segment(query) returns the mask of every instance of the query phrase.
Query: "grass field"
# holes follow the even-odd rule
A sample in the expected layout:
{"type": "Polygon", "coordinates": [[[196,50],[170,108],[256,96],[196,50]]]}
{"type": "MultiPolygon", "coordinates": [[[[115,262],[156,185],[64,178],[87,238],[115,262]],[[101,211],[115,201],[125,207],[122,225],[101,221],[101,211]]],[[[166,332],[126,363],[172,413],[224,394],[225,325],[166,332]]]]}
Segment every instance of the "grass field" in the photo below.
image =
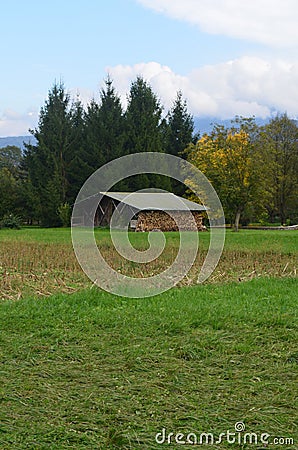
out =
{"type": "MultiPolygon", "coordinates": [[[[90,281],[83,273],[76,259],[72,247],[70,229],[32,229],[28,228],[17,231],[9,230],[0,230],[0,291],[4,299],[19,299],[34,295],[42,296],[59,292],[70,293],[90,286],[90,281]]],[[[224,252],[217,268],[209,279],[207,283],[219,283],[234,281],[244,281],[260,277],[292,277],[297,275],[298,247],[298,232],[292,231],[264,231],[246,230],[239,233],[227,232],[224,252]]],[[[97,231],[96,236],[99,247],[105,259],[116,270],[128,275],[139,277],[158,273],[171,263],[176,256],[179,243],[179,233],[167,233],[167,245],[160,264],[160,259],[141,266],[134,263],[129,263],[116,253],[112,245],[108,231],[97,231]]],[[[206,255],[209,243],[209,233],[200,233],[200,250],[194,267],[181,282],[179,286],[196,284],[198,271],[206,255]]],[[[147,233],[130,233],[131,239],[134,246],[140,250],[147,248],[147,233]]]]}
{"type": "MultiPolygon", "coordinates": [[[[297,343],[297,281],[298,232],[247,231],[228,233],[223,259],[207,284],[175,288],[154,298],[130,299],[110,295],[94,287],[82,274],[72,254],[69,230],[24,229],[19,231],[0,230],[1,291],[0,314],[0,449],[123,449],[194,448],[194,445],[178,445],[170,435],[171,444],[158,444],[154,437],[165,428],[167,433],[194,433],[199,437],[201,433],[213,433],[215,438],[228,430],[234,431],[235,422],[245,422],[246,431],[257,434],[268,433],[271,448],[298,448],[297,385],[298,352],[297,343]],[[280,445],[273,445],[273,439],[281,439],[280,445]]],[[[231,444],[224,441],[210,446],[204,443],[200,448],[266,448],[259,441],[258,445],[231,444]]],[[[109,258],[113,257],[107,232],[98,232],[97,239],[109,258]]],[[[132,238],[138,248],[146,247],[145,234],[134,234],[132,238]]],[[[208,233],[202,233],[200,259],[208,247],[208,233]]],[[[169,237],[170,254],[177,245],[178,237],[173,233],[169,237]]],[[[190,277],[181,284],[192,284],[194,278],[190,277]]],[[[136,267],[129,267],[132,273],[137,273],[136,267]]]]}

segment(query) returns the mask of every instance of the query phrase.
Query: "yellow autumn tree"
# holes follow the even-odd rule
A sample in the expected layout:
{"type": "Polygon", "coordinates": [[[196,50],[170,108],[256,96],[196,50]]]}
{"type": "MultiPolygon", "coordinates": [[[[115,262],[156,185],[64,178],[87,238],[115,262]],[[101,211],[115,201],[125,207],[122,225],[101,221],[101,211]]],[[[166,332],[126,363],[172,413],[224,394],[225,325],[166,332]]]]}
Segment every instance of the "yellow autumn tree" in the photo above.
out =
{"type": "Polygon", "coordinates": [[[235,231],[238,231],[241,216],[250,203],[259,197],[261,189],[259,163],[258,158],[258,147],[256,138],[257,128],[253,120],[241,118],[235,121],[238,127],[227,128],[216,125],[210,135],[205,134],[200,138],[196,144],[190,144],[185,151],[187,155],[187,160],[201,170],[213,185],[223,205],[227,217],[231,218],[234,224],[235,231]]]}

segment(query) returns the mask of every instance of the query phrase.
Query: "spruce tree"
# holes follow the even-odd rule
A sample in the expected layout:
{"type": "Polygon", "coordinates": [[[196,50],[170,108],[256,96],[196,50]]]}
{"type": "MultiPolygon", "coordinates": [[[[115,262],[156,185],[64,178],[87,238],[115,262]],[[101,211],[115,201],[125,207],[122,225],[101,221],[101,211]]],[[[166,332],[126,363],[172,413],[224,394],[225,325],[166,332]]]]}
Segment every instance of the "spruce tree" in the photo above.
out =
{"type": "Polygon", "coordinates": [[[88,106],[85,119],[86,131],[86,152],[89,155],[88,162],[92,167],[93,171],[110,161],[124,154],[123,144],[124,142],[124,123],[123,112],[120,99],[113,86],[112,81],[109,76],[105,82],[105,87],[101,90],[99,104],[93,99],[88,106]]]}
{"type": "MultiPolygon", "coordinates": [[[[163,145],[164,141],[163,137],[162,112],[163,109],[156,95],[149,84],[142,77],[138,76],[131,86],[128,100],[128,104],[125,116],[126,122],[126,145],[125,147],[126,153],[151,152],[164,152],[165,149],[163,145]]],[[[150,187],[171,190],[171,185],[169,179],[162,176],[156,175],[143,174],[132,178],[128,183],[130,190],[142,189],[150,187]]]]}
{"type": "MultiPolygon", "coordinates": [[[[182,92],[178,91],[172,107],[168,113],[165,122],[165,142],[166,152],[173,155],[181,158],[185,158],[183,152],[186,148],[193,140],[194,126],[193,116],[188,112],[186,100],[183,101],[182,92]]],[[[185,186],[173,179],[172,182],[172,191],[179,195],[183,195],[185,192],[185,186]]]]}
{"type": "Polygon", "coordinates": [[[68,201],[67,196],[68,187],[67,170],[67,165],[71,159],[70,151],[72,151],[71,140],[71,128],[70,97],[66,92],[63,84],[60,82],[59,84],[55,83],[53,87],[49,92],[45,105],[41,108],[39,120],[37,128],[31,131],[37,142],[36,145],[26,145],[26,149],[25,156],[30,178],[33,186],[38,196],[38,200],[41,208],[40,217],[42,225],[47,226],[55,226],[60,225],[60,220],[58,214],[58,209],[60,205],[68,201]]]}
{"type": "Polygon", "coordinates": [[[85,145],[85,149],[88,163],[94,172],[98,168],[104,164],[104,158],[102,150],[101,141],[101,132],[99,124],[99,112],[100,106],[95,99],[91,99],[93,100],[88,104],[86,113],[85,114],[85,132],[86,136],[85,145]]]}
{"type": "Polygon", "coordinates": [[[81,102],[78,97],[73,103],[70,110],[70,121],[71,125],[70,142],[71,151],[67,153],[68,160],[67,163],[67,174],[68,186],[66,200],[71,205],[73,204],[80,189],[89,176],[93,173],[94,169],[92,163],[92,159],[90,155],[90,150],[86,145],[86,135],[85,112],[81,102]]]}
{"type": "Polygon", "coordinates": [[[101,138],[100,143],[104,160],[105,163],[123,155],[124,153],[124,120],[123,111],[120,98],[117,94],[113,85],[112,81],[109,76],[105,82],[105,88],[101,90],[100,97],[100,105],[98,113],[100,134],[101,138]]]}
{"type": "Polygon", "coordinates": [[[155,151],[159,152],[163,151],[162,145],[161,122],[162,107],[157,97],[148,83],[143,78],[139,76],[131,85],[126,113],[127,140],[126,145],[127,153],[147,152],[151,152],[155,151]]]}
{"type": "Polygon", "coordinates": [[[166,140],[167,141],[167,145],[166,149],[168,153],[178,156],[183,157],[182,153],[191,142],[193,138],[194,126],[193,116],[188,112],[187,108],[187,104],[186,100],[183,100],[181,91],[177,91],[177,95],[172,107],[169,112],[167,116],[167,124],[168,124],[166,140]]]}

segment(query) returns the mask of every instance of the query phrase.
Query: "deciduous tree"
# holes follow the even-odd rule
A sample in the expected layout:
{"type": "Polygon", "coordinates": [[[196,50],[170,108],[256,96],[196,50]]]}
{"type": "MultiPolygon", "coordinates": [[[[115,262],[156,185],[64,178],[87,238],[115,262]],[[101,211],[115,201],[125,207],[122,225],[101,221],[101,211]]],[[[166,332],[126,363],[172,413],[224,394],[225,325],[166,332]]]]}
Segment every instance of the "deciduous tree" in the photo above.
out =
{"type": "Polygon", "coordinates": [[[275,216],[279,216],[281,223],[285,224],[287,219],[298,220],[298,128],[295,122],[289,118],[286,114],[272,118],[268,125],[263,127],[261,135],[261,144],[266,164],[264,170],[266,174],[268,190],[270,194],[269,200],[266,205],[268,213],[272,220],[275,216]]]}
{"type": "Polygon", "coordinates": [[[198,140],[197,144],[191,144],[186,151],[188,160],[200,169],[207,177],[215,188],[224,207],[226,216],[231,217],[233,221],[235,231],[238,231],[239,223],[241,216],[249,205],[253,203],[256,204],[260,199],[263,184],[260,180],[261,174],[257,163],[258,157],[257,153],[258,149],[256,138],[257,129],[253,120],[242,118],[235,120],[235,126],[230,128],[216,125],[210,135],[205,134],[198,140]]]}

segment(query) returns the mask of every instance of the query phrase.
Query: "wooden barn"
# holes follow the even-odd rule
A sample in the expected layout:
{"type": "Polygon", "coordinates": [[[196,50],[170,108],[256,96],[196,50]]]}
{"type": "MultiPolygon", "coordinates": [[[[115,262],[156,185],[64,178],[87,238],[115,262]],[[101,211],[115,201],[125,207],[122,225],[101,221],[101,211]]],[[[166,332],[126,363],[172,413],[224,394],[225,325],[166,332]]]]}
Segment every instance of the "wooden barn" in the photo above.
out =
{"type": "Polygon", "coordinates": [[[152,231],[156,230],[167,231],[178,231],[178,227],[175,221],[171,215],[177,218],[182,225],[182,230],[197,230],[201,231],[206,230],[202,222],[202,212],[208,209],[204,206],[196,203],[170,193],[160,192],[137,192],[133,193],[123,192],[100,192],[102,197],[95,215],[95,226],[106,226],[110,225],[111,218],[116,208],[120,217],[122,214],[130,217],[130,228],[136,231],[152,231]],[[195,229],[193,222],[189,220],[189,212],[190,210],[195,220],[196,225],[195,229]]]}

